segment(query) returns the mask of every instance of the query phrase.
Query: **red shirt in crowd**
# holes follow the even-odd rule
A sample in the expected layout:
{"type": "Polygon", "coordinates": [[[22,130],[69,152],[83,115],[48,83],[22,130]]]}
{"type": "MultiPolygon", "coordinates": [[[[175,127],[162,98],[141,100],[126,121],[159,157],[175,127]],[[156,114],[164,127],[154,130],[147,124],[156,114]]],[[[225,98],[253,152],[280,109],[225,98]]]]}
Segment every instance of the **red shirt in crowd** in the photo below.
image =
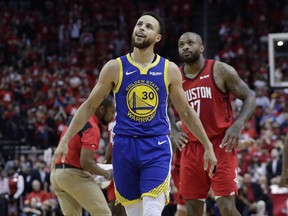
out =
{"type": "Polygon", "coordinates": [[[38,201],[36,202],[43,203],[47,198],[47,193],[45,191],[41,190],[40,191],[36,191],[38,192],[34,191],[30,192],[27,196],[27,199],[25,199],[29,201],[30,204],[32,202],[30,201],[34,198],[38,201]]]}
{"type": "MultiPolygon", "coordinates": [[[[65,161],[64,163],[79,168],[81,168],[80,163],[80,159],[81,149],[84,148],[94,151],[98,149],[101,136],[99,127],[98,126],[98,119],[96,115],[93,115],[86,124],[78,133],[73,136],[69,142],[68,147],[68,152],[66,156],[65,161]]],[[[61,136],[60,140],[67,130],[67,126],[66,125],[61,135],[61,136]]],[[[56,160],[56,164],[61,164],[61,157],[60,157],[56,160]]]]}

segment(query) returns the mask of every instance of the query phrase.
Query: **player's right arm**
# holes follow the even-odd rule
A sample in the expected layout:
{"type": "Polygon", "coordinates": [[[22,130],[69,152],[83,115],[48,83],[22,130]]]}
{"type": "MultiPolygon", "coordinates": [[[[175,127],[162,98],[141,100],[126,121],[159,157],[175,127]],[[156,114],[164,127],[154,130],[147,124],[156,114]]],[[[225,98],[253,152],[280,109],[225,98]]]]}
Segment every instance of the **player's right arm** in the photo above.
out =
{"type": "Polygon", "coordinates": [[[51,161],[51,169],[53,169],[55,164],[56,159],[60,156],[63,163],[65,161],[65,157],[68,151],[68,143],[71,138],[78,132],[82,129],[89,119],[94,113],[105,97],[107,97],[115,85],[117,84],[119,75],[119,68],[118,64],[116,60],[111,60],[106,63],[102,69],[97,83],[91,92],[88,98],[84,101],[75,114],[65,134],[61,139],[58,146],[55,151],[51,161]]]}
{"type": "Polygon", "coordinates": [[[80,160],[81,168],[95,175],[97,175],[104,176],[107,180],[111,180],[113,177],[113,173],[112,169],[110,170],[105,170],[98,166],[97,163],[94,158],[95,152],[89,149],[83,148],[81,150],[80,160]]]}

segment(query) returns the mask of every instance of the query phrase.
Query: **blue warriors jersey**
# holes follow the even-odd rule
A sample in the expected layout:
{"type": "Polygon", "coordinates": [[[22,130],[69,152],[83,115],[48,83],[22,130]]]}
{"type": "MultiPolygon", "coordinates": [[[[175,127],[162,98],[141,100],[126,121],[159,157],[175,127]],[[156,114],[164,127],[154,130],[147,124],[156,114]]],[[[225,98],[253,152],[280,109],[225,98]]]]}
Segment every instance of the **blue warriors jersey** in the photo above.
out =
{"type": "Polygon", "coordinates": [[[133,136],[155,136],[170,134],[170,125],[167,113],[168,87],[167,73],[168,69],[168,60],[157,55],[155,61],[147,67],[143,68],[140,65],[133,61],[129,54],[117,58],[119,65],[119,77],[118,82],[114,90],[114,94],[116,103],[116,110],[115,125],[113,131],[116,135],[133,136]]]}

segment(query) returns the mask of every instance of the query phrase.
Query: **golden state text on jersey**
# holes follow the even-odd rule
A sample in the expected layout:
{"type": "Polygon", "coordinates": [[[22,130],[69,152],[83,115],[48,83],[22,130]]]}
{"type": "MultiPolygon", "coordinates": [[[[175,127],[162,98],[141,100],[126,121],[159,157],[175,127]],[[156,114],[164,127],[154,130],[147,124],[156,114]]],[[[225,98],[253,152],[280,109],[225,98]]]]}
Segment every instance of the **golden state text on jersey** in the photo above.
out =
{"type": "Polygon", "coordinates": [[[140,65],[133,61],[129,54],[118,58],[117,59],[119,66],[119,77],[117,85],[115,88],[114,93],[116,104],[116,114],[115,121],[116,123],[113,130],[114,133],[119,135],[136,136],[146,136],[165,135],[170,132],[170,128],[169,119],[167,115],[168,85],[167,76],[168,60],[156,55],[153,63],[143,69],[140,65]]]}

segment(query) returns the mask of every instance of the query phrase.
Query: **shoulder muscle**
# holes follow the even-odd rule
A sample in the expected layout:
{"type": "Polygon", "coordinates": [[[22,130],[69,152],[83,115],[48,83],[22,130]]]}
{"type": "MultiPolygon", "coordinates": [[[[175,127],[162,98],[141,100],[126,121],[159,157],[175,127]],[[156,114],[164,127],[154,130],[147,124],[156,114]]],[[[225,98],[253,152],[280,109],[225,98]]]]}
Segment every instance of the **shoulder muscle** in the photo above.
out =
{"type": "Polygon", "coordinates": [[[216,79],[218,79],[222,80],[225,90],[230,92],[235,96],[240,99],[244,99],[247,95],[251,94],[251,91],[247,85],[239,76],[236,70],[231,66],[225,63],[221,62],[216,62],[215,65],[215,73],[216,79]]]}

